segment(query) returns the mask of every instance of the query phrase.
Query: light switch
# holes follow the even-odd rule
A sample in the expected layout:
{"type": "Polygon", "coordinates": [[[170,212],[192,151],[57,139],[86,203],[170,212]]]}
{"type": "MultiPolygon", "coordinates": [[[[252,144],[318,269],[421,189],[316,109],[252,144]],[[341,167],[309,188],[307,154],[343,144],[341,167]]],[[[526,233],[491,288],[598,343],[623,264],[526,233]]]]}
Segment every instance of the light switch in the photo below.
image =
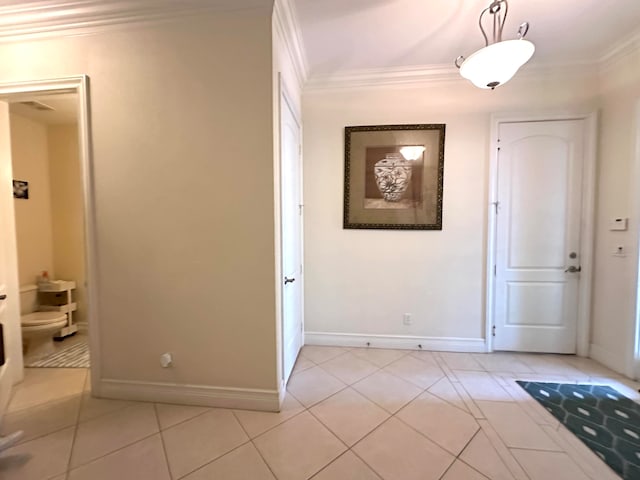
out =
{"type": "Polygon", "coordinates": [[[617,217],[613,219],[612,219],[610,223],[610,230],[613,231],[627,231],[628,219],[623,217],[617,217]]]}

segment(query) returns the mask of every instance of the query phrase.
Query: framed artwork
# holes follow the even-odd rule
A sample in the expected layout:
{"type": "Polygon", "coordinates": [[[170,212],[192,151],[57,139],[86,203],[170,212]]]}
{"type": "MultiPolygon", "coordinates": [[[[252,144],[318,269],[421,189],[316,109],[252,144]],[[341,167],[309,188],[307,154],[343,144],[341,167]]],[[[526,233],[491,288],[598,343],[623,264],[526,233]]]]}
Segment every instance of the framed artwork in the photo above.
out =
{"type": "Polygon", "coordinates": [[[14,198],[19,199],[29,199],[29,187],[27,181],[13,180],[13,194],[14,198]]]}
{"type": "Polygon", "coordinates": [[[345,127],[345,171],[343,228],[350,229],[438,230],[442,230],[443,183],[444,162],[445,124],[418,124],[411,125],[355,126],[345,127]]]}

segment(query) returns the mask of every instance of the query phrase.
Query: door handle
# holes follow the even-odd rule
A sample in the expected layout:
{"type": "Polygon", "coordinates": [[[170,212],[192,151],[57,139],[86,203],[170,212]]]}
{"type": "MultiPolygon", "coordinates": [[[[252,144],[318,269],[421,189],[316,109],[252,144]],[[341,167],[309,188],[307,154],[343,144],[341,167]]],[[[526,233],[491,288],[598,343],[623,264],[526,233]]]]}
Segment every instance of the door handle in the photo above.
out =
{"type": "Polygon", "coordinates": [[[285,275],[284,283],[285,285],[289,283],[293,283],[295,280],[295,278],[287,278],[285,275]]]}
{"type": "Polygon", "coordinates": [[[7,295],[5,294],[1,294],[0,296],[0,300],[5,300],[7,297],[7,295]]]}
{"type": "Polygon", "coordinates": [[[565,271],[565,273],[577,273],[581,271],[581,266],[575,267],[577,266],[569,266],[565,271]]]}

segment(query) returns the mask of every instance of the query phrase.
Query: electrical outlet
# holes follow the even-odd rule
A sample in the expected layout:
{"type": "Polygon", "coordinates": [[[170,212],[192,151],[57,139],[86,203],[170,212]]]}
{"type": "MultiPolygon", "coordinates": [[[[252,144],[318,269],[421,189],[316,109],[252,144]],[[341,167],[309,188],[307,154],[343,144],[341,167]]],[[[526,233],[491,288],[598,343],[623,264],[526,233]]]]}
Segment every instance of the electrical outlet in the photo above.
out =
{"type": "Polygon", "coordinates": [[[403,316],[403,324],[406,325],[411,325],[412,323],[412,315],[409,313],[405,313],[403,316]]]}
{"type": "Polygon", "coordinates": [[[172,354],[168,352],[167,353],[163,353],[160,357],[160,363],[163,368],[167,368],[171,366],[172,366],[173,362],[172,354]]]}

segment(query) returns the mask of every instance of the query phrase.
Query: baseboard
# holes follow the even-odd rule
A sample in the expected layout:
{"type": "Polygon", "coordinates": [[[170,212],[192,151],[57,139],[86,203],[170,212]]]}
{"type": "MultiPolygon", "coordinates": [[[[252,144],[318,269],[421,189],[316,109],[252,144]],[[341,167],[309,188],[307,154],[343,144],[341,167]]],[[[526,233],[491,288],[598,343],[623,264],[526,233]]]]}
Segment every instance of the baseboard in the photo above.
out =
{"type": "Polygon", "coordinates": [[[312,345],[352,347],[367,347],[396,349],[423,350],[457,352],[471,352],[482,353],[486,352],[486,343],[484,339],[480,338],[430,337],[390,335],[376,335],[344,333],[305,332],[305,345],[312,345]]]}
{"type": "Polygon", "coordinates": [[[81,333],[88,334],[89,327],[88,322],[77,322],[76,324],[78,328],[78,332],[81,333]]]}
{"type": "Polygon", "coordinates": [[[194,385],[188,385],[108,379],[102,379],[99,383],[99,397],[104,398],[190,405],[276,412],[280,411],[280,392],[274,390],[248,389],[194,385]]]}
{"type": "Polygon", "coordinates": [[[607,367],[619,373],[628,374],[625,359],[620,357],[615,353],[607,350],[595,344],[591,344],[590,349],[589,358],[597,361],[607,367]]]}

